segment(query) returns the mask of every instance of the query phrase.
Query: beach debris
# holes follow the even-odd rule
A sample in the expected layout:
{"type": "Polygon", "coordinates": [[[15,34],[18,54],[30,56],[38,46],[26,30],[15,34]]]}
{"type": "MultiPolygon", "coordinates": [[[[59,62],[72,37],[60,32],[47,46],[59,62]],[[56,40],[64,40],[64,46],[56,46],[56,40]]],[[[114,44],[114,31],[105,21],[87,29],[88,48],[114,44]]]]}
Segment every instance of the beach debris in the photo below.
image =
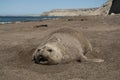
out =
{"type": "Polygon", "coordinates": [[[67,21],[73,21],[73,19],[69,18],[67,19],[65,20],[67,21]]]}
{"type": "Polygon", "coordinates": [[[87,19],[83,18],[81,19],[79,20],[81,21],[87,21],[87,19]]]}
{"type": "Polygon", "coordinates": [[[48,27],[48,25],[47,24],[43,24],[41,25],[35,25],[34,28],[46,27],[48,27]]]}

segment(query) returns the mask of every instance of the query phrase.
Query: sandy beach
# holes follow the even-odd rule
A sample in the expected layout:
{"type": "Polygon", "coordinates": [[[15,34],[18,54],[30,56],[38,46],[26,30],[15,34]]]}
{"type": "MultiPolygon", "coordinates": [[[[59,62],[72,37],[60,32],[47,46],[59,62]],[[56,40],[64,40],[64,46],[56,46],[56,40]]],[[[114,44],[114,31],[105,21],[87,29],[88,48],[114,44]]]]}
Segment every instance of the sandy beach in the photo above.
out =
{"type": "Polygon", "coordinates": [[[72,17],[68,17],[64,18],[47,20],[32,22],[24,22],[20,23],[8,24],[0,25],[0,80],[120,80],[120,15],[113,15],[109,16],[86,16],[72,17]],[[75,28],[79,30],[82,30],[85,35],[87,36],[91,43],[93,47],[93,53],[86,55],[89,57],[103,58],[106,62],[101,63],[81,62],[83,63],[76,62],[72,62],[67,64],[53,65],[41,65],[33,63],[31,59],[32,54],[37,46],[45,39],[42,38],[46,36],[50,33],[58,28],[62,28],[63,27],[70,27],[75,28]],[[47,27],[42,26],[40,27],[34,27],[39,25],[47,25],[47,27]]]}

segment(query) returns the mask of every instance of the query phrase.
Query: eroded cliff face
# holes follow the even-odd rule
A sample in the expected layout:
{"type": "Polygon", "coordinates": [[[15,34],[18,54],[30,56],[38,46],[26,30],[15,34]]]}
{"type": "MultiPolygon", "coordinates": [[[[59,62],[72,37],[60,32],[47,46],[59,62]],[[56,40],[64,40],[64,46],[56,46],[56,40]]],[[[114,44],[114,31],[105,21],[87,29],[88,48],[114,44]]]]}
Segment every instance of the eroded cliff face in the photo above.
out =
{"type": "Polygon", "coordinates": [[[102,5],[104,6],[102,6],[97,10],[96,11],[97,14],[102,15],[109,15],[114,13],[115,14],[119,14],[120,12],[120,0],[109,0],[104,4],[102,5]]]}
{"type": "Polygon", "coordinates": [[[65,10],[61,9],[53,10],[49,12],[45,12],[41,14],[44,16],[74,16],[87,15],[92,15],[93,12],[97,9],[99,8],[91,8],[89,9],[67,9],[65,10]]]}
{"type": "Polygon", "coordinates": [[[98,8],[83,9],[63,9],[65,10],[61,9],[54,10],[47,12],[45,12],[40,15],[45,16],[77,16],[92,15],[107,15],[112,13],[116,14],[120,13],[120,0],[108,0],[107,2],[100,7],[98,8]]]}
{"type": "Polygon", "coordinates": [[[95,15],[108,15],[109,12],[111,7],[112,3],[113,0],[109,0],[105,3],[94,12],[95,15]]]}

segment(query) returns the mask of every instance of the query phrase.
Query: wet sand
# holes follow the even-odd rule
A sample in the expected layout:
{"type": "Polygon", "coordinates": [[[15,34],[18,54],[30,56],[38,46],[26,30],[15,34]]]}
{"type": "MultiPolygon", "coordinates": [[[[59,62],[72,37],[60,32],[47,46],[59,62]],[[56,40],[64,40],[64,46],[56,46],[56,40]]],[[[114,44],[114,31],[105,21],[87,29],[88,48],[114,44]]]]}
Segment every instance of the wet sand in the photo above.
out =
{"type": "Polygon", "coordinates": [[[120,15],[113,15],[111,16],[89,16],[69,17],[65,17],[67,18],[49,20],[34,22],[26,22],[20,23],[8,24],[0,25],[0,80],[120,80],[120,29],[120,15]],[[88,38],[92,44],[93,48],[93,53],[86,55],[89,57],[103,58],[106,62],[101,63],[81,62],[83,63],[76,62],[72,62],[67,64],[53,65],[42,65],[36,64],[31,61],[31,56],[36,47],[44,40],[43,37],[47,35],[54,30],[58,28],[62,28],[63,27],[70,27],[75,28],[79,30],[82,30],[84,33],[88,38]],[[34,26],[43,25],[47,25],[45,24],[49,25],[47,27],[41,26],[43,27],[36,27],[34,26]]]}

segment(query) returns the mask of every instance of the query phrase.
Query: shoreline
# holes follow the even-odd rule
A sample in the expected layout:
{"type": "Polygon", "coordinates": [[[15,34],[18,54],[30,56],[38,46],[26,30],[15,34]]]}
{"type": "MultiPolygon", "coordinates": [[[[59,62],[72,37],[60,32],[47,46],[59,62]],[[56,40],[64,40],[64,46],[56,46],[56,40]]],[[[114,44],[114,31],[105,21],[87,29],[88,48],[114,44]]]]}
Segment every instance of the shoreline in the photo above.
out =
{"type": "Polygon", "coordinates": [[[34,16],[19,16],[21,17],[17,16],[1,16],[0,19],[0,24],[5,24],[18,23],[27,22],[31,22],[42,21],[52,19],[58,19],[63,17],[60,16],[36,16],[38,17],[34,16]],[[8,18],[8,22],[7,20],[8,18]]]}

